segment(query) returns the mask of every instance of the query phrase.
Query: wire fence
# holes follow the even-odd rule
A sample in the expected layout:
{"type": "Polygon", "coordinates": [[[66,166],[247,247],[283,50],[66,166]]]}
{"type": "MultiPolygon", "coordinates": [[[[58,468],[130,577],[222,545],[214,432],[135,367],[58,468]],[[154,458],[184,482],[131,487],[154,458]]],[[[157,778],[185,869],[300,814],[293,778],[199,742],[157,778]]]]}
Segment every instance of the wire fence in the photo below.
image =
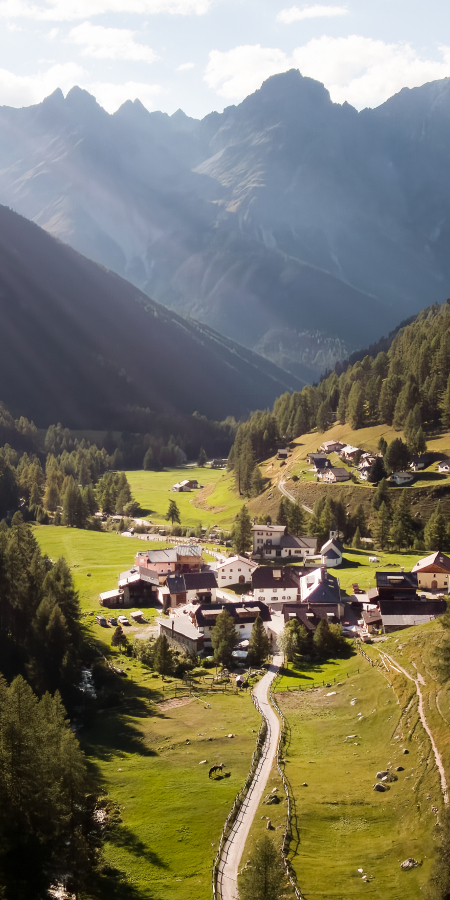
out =
{"type": "Polygon", "coordinates": [[[212,892],[214,900],[222,900],[223,869],[228,857],[228,853],[239,826],[239,814],[244,812],[249,802],[261,768],[266,758],[271,736],[270,724],[266,718],[255,695],[252,690],[251,695],[255,706],[262,718],[248,776],[244,784],[236,796],[232,807],[225,821],[212,870],[212,892]]]}
{"type": "Polygon", "coordinates": [[[297,885],[295,875],[289,857],[292,840],[297,841],[294,850],[298,847],[300,839],[295,800],[290,783],[282,766],[284,762],[283,754],[287,751],[290,740],[290,727],[275,698],[273,692],[276,683],[281,676],[278,676],[270,686],[269,693],[271,702],[282,721],[277,748],[276,759],[277,768],[281,778],[285,792],[287,804],[287,814],[281,849],[281,854],[287,876],[297,900],[303,900],[302,895],[297,885]]]}

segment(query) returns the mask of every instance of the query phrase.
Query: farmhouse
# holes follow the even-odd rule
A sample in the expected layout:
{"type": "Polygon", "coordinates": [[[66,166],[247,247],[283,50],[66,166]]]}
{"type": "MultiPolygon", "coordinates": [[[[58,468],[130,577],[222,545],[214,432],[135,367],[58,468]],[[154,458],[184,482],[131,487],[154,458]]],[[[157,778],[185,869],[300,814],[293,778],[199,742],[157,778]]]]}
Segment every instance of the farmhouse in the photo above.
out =
{"type": "Polygon", "coordinates": [[[238,635],[238,643],[250,639],[255,620],[259,616],[266,628],[270,622],[271,616],[268,608],[263,602],[256,600],[239,600],[235,602],[221,602],[213,604],[202,604],[188,614],[204,637],[206,650],[211,644],[211,630],[215,626],[218,615],[225,609],[233,617],[238,635]]]}
{"type": "Polygon", "coordinates": [[[134,567],[120,575],[117,589],[101,593],[99,599],[100,605],[110,608],[128,608],[138,606],[160,606],[159,581],[157,573],[141,567],[134,567]]]}
{"type": "Polygon", "coordinates": [[[362,634],[367,635],[375,634],[382,628],[382,616],[378,606],[374,608],[363,609],[361,612],[362,620],[363,618],[362,634]]]}
{"type": "Polygon", "coordinates": [[[287,602],[295,602],[298,598],[300,578],[300,573],[295,568],[287,567],[280,569],[275,569],[264,566],[258,566],[252,574],[252,587],[254,596],[256,600],[261,601],[276,609],[282,606],[287,602]]]}
{"type": "Polygon", "coordinates": [[[217,585],[215,573],[211,571],[206,572],[188,573],[177,575],[171,575],[167,577],[166,584],[170,594],[170,606],[174,607],[180,604],[190,603],[195,601],[200,602],[214,602],[216,598],[216,593],[217,585]]]}
{"type": "Polygon", "coordinates": [[[444,459],[438,464],[437,471],[442,474],[448,474],[450,471],[450,459],[444,459]]]}
{"type": "Polygon", "coordinates": [[[339,454],[342,458],[348,462],[352,462],[357,454],[361,453],[361,449],[357,447],[350,445],[345,445],[341,450],[339,454]]]}
{"type": "Polygon", "coordinates": [[[418,561],[411,571],[417,574],[418,588],[420,590],[443,591],[447,594],[449,589],[450,565],[450,558],[441,552],[437,552],[418,561]]]}
{"type": "Polygon", "coordinates": [[[337,602],[335,603],[299,603],[290,605],[286,605],[283,609],[283,614],[285,623],[295,617],[304,626],[307,631],[309,636],[312,638],[320,621],[325,619],[331,624],[341,624],[344,633],[353,636],[359,633],[360,629],[360,614],[359,610],[355,611],[350,603],[337,602]]]}
{"type": "Polygon", "coordinates": [[[326,483],[333,483],[342,482],[346,481],[350,479],[350,473],[344,468],[332,467],[325,470],[322,475],[322,481],[326,483]]]}
{"type": "Polygon", "coordinates": [[[338,452],[345,446],[342,442],[338,441],[329,440],[322,443],[320,448],[324,453],[329,454],[333,452],[338,452]]]}
{"type": "Polygon", "coordinates": [[[258,564],[253,561],[239,555],[229,557],[224,563],[218,564],[217,569],[218,580],[219,586],[225,583],[234,584],[243,584],[247,582],[251,582],[252,573],[258,564]]]}
{"type": "Polygon", "coordinates": [[[156,572],[161,577],[167,577],[169,574],[199,571],[204,565],[201,547],[196,545],[185,545],[181,544],[176,547],[138,552],[135,558],[135,565],[142,567],[146,567],[156,572]]]}
{"type": "Polygon", "coordinates": [[[372,590],[372,602],[377,595],[380,600],[415,600],[418,584],[418,575],[414,572],[403,572],[393,573],[376,571],[376,595],[372,590]]]}
{"type": "Polygon", "coordinates": [[[341,597],[339,581],[336,577],[329,574],[323,565],[303,575],[300,579],[299,587],[300,599],[302,603],[310,602],[319,603],[330,603],[334,604],[340,602],[341,597]]]}
{"type": "Polygon", "coordinates": [[[174,616],[169,619],[157,619],[157,623],[159,627],[159,635],[165,635],[170,645],[176,649],[183,649],[189,654],[198,654],[204,647],[204,638],[203,634],[189,616],[174,616]]]}
{"type": "Polygon", "coordinates": [[[447,606],[446,602],[437,600],[430,601],[412,600],[390,601],[380,599],[379,606],[382,619],[383,632],[388,633],[417,625],[424,624],[435,619],[446,612],[447,606]]]}
{"type": "Polygon", "coordinates": [[[285,526],[266,526],[256,525],[252,527],[253,535],[253,556],[270,558],[289,557],[295,557],[301,559],[314,555],[316,551],[317,542],[315,537],[293,536],[285,533],[285,526]]]}
{"type": "Polygon", "coordinates": [[[199,485],[197,480],[190,480],[186,479],[182,481],[173,485],[172,487],[172,491],[177,492],[188,492],[194,489],[198,489],[199,485]]]}
{"type": "Polygon", "coordinates": [[[402,471],[398,472],[392,473],[389,479],[390,482],[399,486],[404,485],[410,483],[414,480],[414,473],[410,471],[402,471]]]}
{"type": "Polygon", "coordinates": [[[286,460],[288,456],[288,451],[287,447],[282,449],[278,449],[277,454],[277,459],[284,460],[286,460]]]}

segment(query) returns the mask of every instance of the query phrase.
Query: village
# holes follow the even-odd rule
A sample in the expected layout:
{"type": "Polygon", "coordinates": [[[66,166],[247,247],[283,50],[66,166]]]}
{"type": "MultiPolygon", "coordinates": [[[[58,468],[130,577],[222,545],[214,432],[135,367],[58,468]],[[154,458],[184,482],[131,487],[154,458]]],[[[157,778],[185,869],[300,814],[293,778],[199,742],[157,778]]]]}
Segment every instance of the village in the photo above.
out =
{"type": "Polygon", "coordinates": [[[120,575],[117,588],[100,593],[99,601],[103,612],[97,616],[97,623],[104,626],[131,625],[125,610],[132,610],[129,614],[132,623],[145,623],[145,607],[160,610],[161,614],[156,620],[158,635],[164,634],[170,646],[191,656],[207,657],[212,654],[211,632],[221,612],[226,609],[235,622],[238,638],[232,655],[236,666],[245,666],[253,626],[257,617],[262,621],[273,653],[277,653],[278,641],[287,623],[295,619],[304,627],[311,642],[321,620],[340,626],[345,637],[366,642],[402,629],[430,622],[445,613],[447,607],[444,597],[449,594],[450,558],[440,551],[418,560],[411,571],[397,570],[375,571],[376,585],[369,589],[354,582],[351,593],[341,589],[338,575],[331,573],[342,565],[345,551],[335,528],[331,530],[327,541],[318,549],[316,537],[290,536],[285,526],[253,524],[253,549],[250,555],[218,555],[215,563],[205,561],[202,547],[197,543],[178,543],[175,547],[138,551],[132,567],[120,575]],[[119,616],[106,614],[106,610],[119,611],[119,616]]]}

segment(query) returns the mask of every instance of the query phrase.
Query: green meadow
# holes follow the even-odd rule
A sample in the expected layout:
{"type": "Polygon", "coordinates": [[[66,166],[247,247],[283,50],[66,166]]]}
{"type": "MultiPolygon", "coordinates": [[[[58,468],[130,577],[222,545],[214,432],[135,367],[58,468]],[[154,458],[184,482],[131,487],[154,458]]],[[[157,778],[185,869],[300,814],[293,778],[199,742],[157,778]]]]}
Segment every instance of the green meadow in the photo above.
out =
{"type": "Polygon", "coordinates": [[[296,814],[291,857],[302,893],[310,900],[346,900],[367,892],[385,900],[418,899],[428,878],[434,850],[435,816],[431,809],[432,804],[441,809],[443,804],[438,775],[432,759],[429,739],[419,722],[414,689],[402,679],[398,685],[358,655],[335,665],[310,669],[280,683],[277,698],[290,726],[290,741],[284,753],[287,774],[294,794],[296,814]],[[385,793],[374,792],[376,773],[388,767],[404,766],[385,793]],[[299,692],[291,689],[297,684],[318,683],[323,677],[326,686],[299,692]],[[421,863],[419,867],[405,873],[399,864],[409,856],[421,863]]]}
{"type": "MultiPolygon", "coordinates": [[[[212,867],[223,825],[236,794],[244,781],[249,769],[260,719],[248,694],[206,694],[200,699],[190,698],[181,706],[161,710],[153,701],[158,691],[158,680],[141,670],[137,661],[126,661],[129,676],[127,685],[130,710],[103,711],[94,724],[83,732],[82,745],[91,767],[116,811],[117,823],[108,833],[104,854],[106,864],[120,873],[124,881],[124,890],[117,897],[136,900],[210,900],[212,867]],[[224,776],[208,779],[210,765],[225,763],[224,776]]],[[[103,900],[111,900],[106,886],[101,896],[103,900]]]]}
{"type": "MultiPolygon", "coordinates": [[[[54,560],[60,557],[65,558],[71,570],[75,586],[79,594],[81,610],[85,617],[102,612],[109,614],[99,606],[99,594],[117,587],[119,574],[133,565],[136,552],[146,549],[161,548],[161,543],[142,541],[135,538],[125,538],[116,533],[96,532],[64,527],[46,526],[35,526],[33,530],[42,552],[54,560]]],[[[102,628],[93,621],[91,626],[96,637],[103,642],[109,642],[111,629],[102,628]]],[[[151,620],[160,612],[150,608],[145,610],[146,619],[151,620]]],[[[132,626],[126,632],[131,634],[139,630],[139,626],[132,626]]],[[[112,616],[118,612],[111,610],[112,616]]]]}
{"type": "Polygon", "coordinates": [[[224,470],[218,469],[190,467],[184,467],[154,472],[142,470],[126,472],[133,496],[139,503],[144,515],[153,522],[159,524],[165,523],[170,500],[175,500],[180,511],[181,525],[195,527],[201,524],[207,527],[214,525],[230,525],[235,516],[245,501],[234,492],[234,477],[224,470]],[[197,479],[200,486],[199,490],[178,493],[172,492],[172,485],[184,479],[197,479]]]}

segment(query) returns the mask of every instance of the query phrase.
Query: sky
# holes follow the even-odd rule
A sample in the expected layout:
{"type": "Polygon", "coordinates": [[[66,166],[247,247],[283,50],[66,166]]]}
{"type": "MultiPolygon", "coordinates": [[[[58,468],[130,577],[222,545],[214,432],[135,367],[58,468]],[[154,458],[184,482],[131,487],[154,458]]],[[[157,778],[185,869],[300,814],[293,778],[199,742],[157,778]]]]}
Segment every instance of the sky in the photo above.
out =
{"type": "Polygon", "coordinates": [[[170,114],[181,108],[186,114],[198,118],[236,103],[260,87],[268,76],[294,68],[324,83],[336,103],[348,102],[358,109],[377,106],[402,88],[450,76],[450,3],[446,0],[327,0],[297,4],[295,0],[0,0],[0,105],[19,107],[38,103],[59,87],[66,94],[75,84],[89,91],[108,112],[114,112],[125,100],[138,98],[149,110],[159,109],[170,114]]]}

